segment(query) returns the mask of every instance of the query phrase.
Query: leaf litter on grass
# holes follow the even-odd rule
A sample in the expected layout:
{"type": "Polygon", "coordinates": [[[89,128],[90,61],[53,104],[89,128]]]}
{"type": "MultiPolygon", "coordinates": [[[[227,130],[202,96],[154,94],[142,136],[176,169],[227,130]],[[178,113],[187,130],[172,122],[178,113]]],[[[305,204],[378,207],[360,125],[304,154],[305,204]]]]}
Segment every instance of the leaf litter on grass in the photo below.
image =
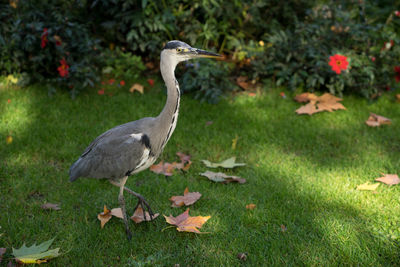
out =
{"type": "Polygon", "coordinates": [[[22,247],[18,249],[12,248],[13,252],[12,253],[17,261],[26,264],[39,264],[45,262],[50,259],[54,258],[60,255],[59,252],[59,248],[48,250],[50,246],[54,240],[54,238],[37,245],[34,243],[31,247],[26,247],[25,242],[22,247]]]}
{"type": "Polygon", "coordinates": [[[373,127],[377,127],[383,125],[387,125],[391,124],[391,120],[385,117],[372,113],[370,113],[370,115],[368,119],[365,122],[368,126],[373,127]]]}
{"type": "Polygon", "coordinates": [[[189,190],[187,186],[186,189],[184,191],[184,195],[182,196],[172,196],[170,199],[171,203],[172,202],[171,206],[174,207],[180,207],[184,205],[187,206],[194,204],[199,198],[200,200],[201,194],[198,192],[189,192],[189,190]]]}
{"type": "Polygon", "coordinates": [[[335,110],[341,110],[339,109],[345,110],[346,108],[339,102],[343,100],[328,93],[318,96],[312,93],[304,93],[299,95],[295,96],[295,101],[305,103],[310,102],[302,106],[295,111],[298,114],[305,114],[312,115],[319,112],[325,111],[332,112],[335,110]]]}
{"type": "Polygon", "coordinates": [[[121,208],[115,208],[111,210],[109,210],[104,204],[103,212],[99,213],[98,215],[98,219],[99,219],[101,224],[101,228],[103,228],[106,223],[114,216],[119,218],[123,218],[122,212],[121,208]]]}
{"type": "Polygon", "coordinates": [[[210,216],[197,216],[193,217],[189,216],[189,207],[185,212],[175,217],[171,216],[172,215],[168,216],[163,215],[165,218],[167,223],[178,227],[176,229],[181,232],[191,232],[200,234],[201,233],[206,233],[204,232],[200,232],[197,228],[201,228],[204,223],[209,219],[212,217],[210,216]]]}
{"type": "Polygon", "coordinates": [[[392,186],[390,185],[395,185],[400,183],[400,180],[397,174],[383,174],[382,173],[383,177],[378,177],[380,178],[375,179],[375,181],[378,181],[386,184],[392,186]]]}
{"type": "Polygon", "coordinates": [[[150,221],[156,219],[159,215],[159,213],[154,214],[151,219],[149,212],[145,211],[144,213],[142,207],[139,205],[136,209],[134,213],[130,218],[136,223],[140,223],[144,221],[150,221]]]}
{"type": "Polygon", "coordinates": [[[246,179],[236,176],[227,175],[221,172],[215,172],[207,171],[203,173],[201,173],[199,174],[206,177],[210,180],[216,182],[224,183],[226,184],[232,182],[237,182],[240,184],[246,183],[246,179]]]}
{"type": "Polygon", "coordinates": [[[202,161],[206,166],[207,167],[212,168],[216,168],[220,167],[225,168],[234,168],[240,166],[244,166],[247,164],[243,163],[236,163],[236,159],[235,157],[231,157],[219,163],[214,163],[207,160],[202,160],[202,161]]]}
{"type": "Polygon", "coordinates": [[[368,182],[365,183],[360,185],[358,185],[356,189],[358,190],[365,191],[375,191],[380,184],[378,183],[371,184],[368,182]]]}

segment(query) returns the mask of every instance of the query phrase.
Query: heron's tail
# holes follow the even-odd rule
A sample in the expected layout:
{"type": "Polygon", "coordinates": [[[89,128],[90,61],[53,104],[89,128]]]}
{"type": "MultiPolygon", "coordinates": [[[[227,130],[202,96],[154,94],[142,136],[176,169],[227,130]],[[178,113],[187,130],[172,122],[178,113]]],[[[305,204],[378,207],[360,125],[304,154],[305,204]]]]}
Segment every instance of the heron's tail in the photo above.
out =
{"type": "Polygon", "coordinates": [[[81,169],[79,165],[80,165],[79,162],[80,164],[80,159],[78,159],[70,168],[69,170],[70,182],[72,182],[79,178],[81,176],[80,173],[80,169],[81,169]]]}

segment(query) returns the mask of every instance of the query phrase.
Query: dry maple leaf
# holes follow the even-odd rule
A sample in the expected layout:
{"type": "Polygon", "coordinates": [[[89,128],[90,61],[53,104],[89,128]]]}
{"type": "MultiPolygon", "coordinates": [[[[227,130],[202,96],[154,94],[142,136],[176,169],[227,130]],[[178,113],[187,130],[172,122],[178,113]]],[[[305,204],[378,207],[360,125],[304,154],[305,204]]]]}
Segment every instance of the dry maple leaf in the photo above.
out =
{"type": "Polygon", "coordinates": [[[129,92],[134,93],[132,92],[137,91],[142,94],[144,93],[144,89],[143,85],[136,83],[134,84],[133,84],[131,88],[130,87],[129,92]]]}
{"type": "Polygon", "coordinates": [[[199,233],[203,233],[197,229],[202,227],[202,225],[212,216],[199,216],[193,217],[189,216],[189,207],[185,212],[177,216],[178,217],[168,216],[168,217],[164,215],[165,218],[167,223],[177,226],[177,230],[180,231],[199,233]]]}
{"type": "Polygon", "coordinates": [[[184,191],[184,196],[172,196],[170,199],[171,202],[172,200],[172,207],[180,207],[184,205],[187,206],[194,204],[201,196],[202,195],[198,192],[189,192],[189,190],[187,186],[186,189],[184,191]]]}
{"type": "Polygon", "coordinates": [[[145,213],[143,213],[143,210],[141,206],[138,206],[134,213],[131,217],[132,220],[136,223],[140,223],[144,221],[149,221],[153,220],[159,216],[159,213],[154,214],[151,220],[149,212],[145,211],[145,213]],[[144,216],[145,215],[147,216],[144,216]]]}
{"type": "Polygon", "coordinates": [[[304,93],[297,96],[296,95],[295,100],[299,102],[309,102],[309,103],[301,107],[295,111],[298,114],[305,114],[312,115],[312,114],[324,111],[332,112],[332,111],[341,109],[345,110],[346,108],[340,103],[339,103],[342,99],[334,96],[328,93],[326,93],[321,96],[317,96],[311,93],[304,93]]]}
{"type": "Polygon", "coordinates": [[[380,177],[374,180],[387,184],[388,185],[395,185],[400,183],[400,180],[397,174],[381,174],[385,176],[381,177],[380,177]]]}
{"type": "Polygon", "coordinates": [[[172,176],[174,168],[173,164],[167,163],[163,164],[165,163],[162,161],[158,164],[150,166],[150,170],[154,172],[159,174],[163,174],[166,176],[172,176]]]}
{"type": "Polygon", "coordinates": [[[166,176],[172,176],[173,174],[174,169],[178,169],[180,170],[187,171],[190,167],[192,163],[189,159],[189,161],[186,165],[185,163],[187,163],[183,161],[181,162],[165,163],[162,161],[158,164],[150,166],[150,170],[154,172],[159,174],[163,174],[166,176]]]}
{"type": "Polygon", "coordinates": [[[123,219],[122,209],[120,208],[113,208],[110,213],[111,215],[119,218],[123,219]]]}
{"type": "Polygon", "coordinates": [[[359,190],[372,191],[376,190],[379,185],[380,185],[379,183],[371,184],[368,182],[365,183],[360,185],[358,185],[356,189],[359,190]]]}
{"type": "Polygon", "coordinates": [[[106,205],[104,205],[104,209],[103,212],[99,213],[98,216],[99,221],[100,219],[101,224],[101,228],[103,228],[106,223],[111,219],[112,215],[110,211],[110,210],[107,209],[106,205]]]}
{"type": "Polygon", "coordinates": [[[385,117],[372,113],[371,112],[369,118],[365,122],[368,126],[373,127],[377,127],[381,125],[388,124],[388,125],[391,124],[391,120],[385,117]]]}
{"type": "Polygon", "coordinates": [[[316,100],[318,98],[315,94],[306,92],[307,93],[303,93],[294,97],[294,100],[298,102],[304,102],[304,103],[308,102],[312,100],[316,100]]]}
{"type": "Polygon", "coordinates": [[[43,204],[42,203],[41,208],[46,210],[48,209],[53,210],[60,210],[61,208],[60,209],[59,204],[47,203],[43,204]]]}
{"type": "Polygon", "coordinates": [[[237,182],[241,184],[246,183],[246,179],[237,176],[233,176],[227,175],[221,172],[215,172],[207,171],[203,173],[201,173],[199,174],[208,178],[208,179],[213,181],[216,182],[221,182],[226,184],[232,182],[237,182]]]}

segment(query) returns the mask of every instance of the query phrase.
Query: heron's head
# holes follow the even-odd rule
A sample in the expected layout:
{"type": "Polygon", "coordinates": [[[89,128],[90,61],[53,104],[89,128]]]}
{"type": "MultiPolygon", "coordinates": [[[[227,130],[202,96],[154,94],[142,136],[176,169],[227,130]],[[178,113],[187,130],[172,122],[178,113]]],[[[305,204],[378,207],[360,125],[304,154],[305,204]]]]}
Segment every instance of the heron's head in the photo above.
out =
{"type": "Polygon", "coordinates": [[[173,40],[175,41],[169,41],[164,47],[161,53],[161,61],[168,64],[175,66],[180,62],[196,58],[222,58],[222,56],[218,54],[196,48],[194,48],[187,44],[181,41],[173,40]]]}

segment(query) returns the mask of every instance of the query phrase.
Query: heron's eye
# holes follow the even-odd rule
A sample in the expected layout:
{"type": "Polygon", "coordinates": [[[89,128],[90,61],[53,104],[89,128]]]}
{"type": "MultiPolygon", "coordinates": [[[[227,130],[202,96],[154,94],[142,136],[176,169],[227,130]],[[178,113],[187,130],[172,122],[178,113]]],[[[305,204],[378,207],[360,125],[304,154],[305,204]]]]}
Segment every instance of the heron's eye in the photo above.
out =
{"type": "Polygon", "coordinates": [[[176,51],[178,52],[182,52],[183,51],[182,48],[177,48],[176,51]]]}

